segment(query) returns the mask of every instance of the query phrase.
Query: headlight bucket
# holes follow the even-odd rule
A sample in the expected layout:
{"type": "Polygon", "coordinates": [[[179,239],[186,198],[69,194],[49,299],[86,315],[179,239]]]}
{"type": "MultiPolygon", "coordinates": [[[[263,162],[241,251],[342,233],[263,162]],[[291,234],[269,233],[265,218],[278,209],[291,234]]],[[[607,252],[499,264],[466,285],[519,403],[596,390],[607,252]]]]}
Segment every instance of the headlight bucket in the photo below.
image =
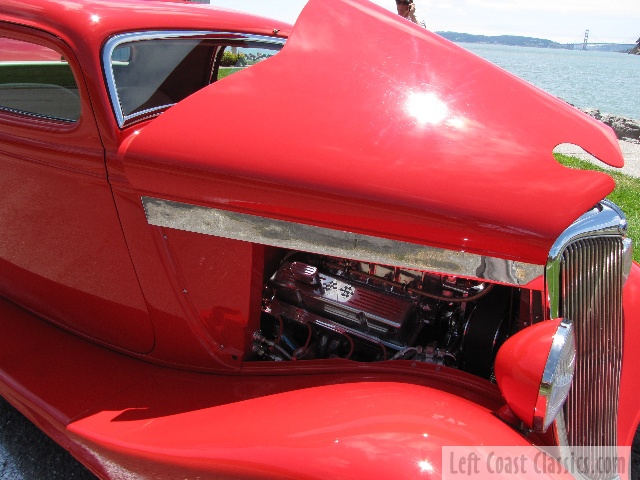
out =
{"type": "Polygon", "coordinates": [[[567,319],[557,319],[539,323],[522,330],[508,339],[499,350],[495,364],[496,381],[511,410],[520,418],[527,427],[543,433],[555,419],[566,399],[572,382],[575,365],[575,345],[571,322],[567,319]]]}

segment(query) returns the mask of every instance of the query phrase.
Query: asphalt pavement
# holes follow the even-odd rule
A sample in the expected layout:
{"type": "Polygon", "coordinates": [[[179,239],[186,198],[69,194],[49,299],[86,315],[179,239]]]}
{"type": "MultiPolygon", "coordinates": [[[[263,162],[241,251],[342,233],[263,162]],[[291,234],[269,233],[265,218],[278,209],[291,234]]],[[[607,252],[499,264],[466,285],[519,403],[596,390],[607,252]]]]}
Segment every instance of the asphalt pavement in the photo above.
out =
{"type": "Polygon", "coordinates": [[[0,479],[5,480],[94,480],[97,478],[77,461],[65,450],[43,433],[7,402],[0,397],[0,479]]]}

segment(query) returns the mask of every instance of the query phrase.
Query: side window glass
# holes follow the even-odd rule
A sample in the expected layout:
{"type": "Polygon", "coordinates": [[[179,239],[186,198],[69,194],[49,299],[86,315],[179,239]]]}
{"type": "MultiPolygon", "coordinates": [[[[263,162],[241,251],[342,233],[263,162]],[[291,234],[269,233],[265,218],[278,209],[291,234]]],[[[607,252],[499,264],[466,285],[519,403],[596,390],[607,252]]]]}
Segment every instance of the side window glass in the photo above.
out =
{"type": "Polygon", "coordinates": [[[258,46],[249,46],[229,46],[224,49],[220,58],[219,63],[217,79],[221,79],[248,67],[256,64],[267,59],[278,52],[281,46],[272,45],[258,46]]]}
{"type": "Polygon", "coordinates": [[[284,44],[284,39],[265,39],[261,37],[257,40],[239,35],[206,33],[189,36],[163,36],[162,32],[119,34],[108,41],[103,52],[105,73],[114,110],[118,123],[121,127],[156,115],[210,84],[243,69],[267,59],[278,52],[284,44]]]}
{"type": "Polygon", "coordinates": [[[110,61],[120,109],[125,118],[171,105],[177,102],[206,85],[207,81],[206,70],[208,64],[206,47],[200,39],[149,39],[119,45],[112,52],[110,61]]]}
{"type": "Polygon", "coordinates": [[[0,37],[0,108],[14,112],[66,121],[77,121],[80,117],[81,107],[77,84],[69,65],[59,52],[43,46],[19,40],[0,37]]]}

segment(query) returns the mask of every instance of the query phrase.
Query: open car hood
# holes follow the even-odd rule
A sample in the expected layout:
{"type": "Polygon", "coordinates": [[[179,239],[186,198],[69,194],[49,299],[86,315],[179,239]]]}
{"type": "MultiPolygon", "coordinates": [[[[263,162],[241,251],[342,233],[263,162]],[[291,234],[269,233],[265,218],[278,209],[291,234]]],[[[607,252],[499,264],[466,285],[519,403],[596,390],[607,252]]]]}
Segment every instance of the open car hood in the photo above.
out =
{"type": "Polygon", "coordinates": [[[560,143],[575,143],[611,166],[622,166],[623,159],[613,131],[563,102],[461,48],[365,0],[309,0],[283,50],[270,59],[209,86],[176,105],[143,128],[127,148],[124,171],[132,185],[145,195],[319,226],[544,265],[551,245],[564,229],[613,189],[614,181],[603,173],[571,170],[556,163],[551,150],[560,143]]]}

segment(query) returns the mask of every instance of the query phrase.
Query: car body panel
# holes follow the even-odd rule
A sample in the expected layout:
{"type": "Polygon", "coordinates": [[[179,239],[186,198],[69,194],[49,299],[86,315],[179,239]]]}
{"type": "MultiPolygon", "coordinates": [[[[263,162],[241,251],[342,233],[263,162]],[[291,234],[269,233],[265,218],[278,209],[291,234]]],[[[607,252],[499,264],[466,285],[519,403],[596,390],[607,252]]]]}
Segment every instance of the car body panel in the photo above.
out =
{"type": "MultiPolygon", "coordinates": [[[[635,433],[640,424],[640,411],[638,401],[640,397],[640,386],[638,382],[640,375],[640,366],[635,351],[631,348],[625,348],[623,355],[623,367],[621,375],[620,397],[618,426],[619,430],[618,439],[620,445],[632,445],[635,433]]],[[[624,332],[625,338],[632,339],[633,343],[640,338],[640,312],[634,307],[640,299],[640,266],[634,263],[624,291],[624,305],[625,317],[624,332]]]]}
{"type": "MultiPolygon", "coordinates": [[[[442,464],[437,451],[442,445],[453,445],[453,434],[466,445],[487,445],[522,444],[522,438],[489,413],[501,404],[501,396],[464,373],[430,368],[431,374],[401,374],[402,368],[364,367],[361,373],[335,366],[309,368],[305,375],[264,375],[259,365],[248,369],[244,375],[215,376],[161,368],[102,348],[47,324],[4,300],[0,300],[0,314],[4,334],[0,338],[0,392],[31,420],[103,478],[120,478],[124,472],[145,471],[154,476],[152,465],[163,465],[163,471],[186,476],[215,471],[239,478],[255,478],[259,473],[270,479],[289,472],[281,464],[294,441],[295,459],[300,455],[312,465],[309,478],[324,478],[328,467],[317,453],[323,451],[335,459],[345,456],[338,468],[357,465],[368,475],[345,475],[341,478],[379,478],[367,462],[373,463],[386,475],[387,468],[415,469],[417,465],[407,462],[400,447],[409,436],[415,440],[409,447],[419,461],[426,461],[436,468],[442,464]],[[295,417],[273,418],[274,407],[293,401],[295,417]],[[395,458],[381,458],[378,449],[392,445],[399,449],[395,458]],[[359,421],[354,421],[353,412],[366,399],[359,421]],[[221,445],[215,432],[224,431],[223,439],[237,443],[221,445]],[[314,413],[318,405],[328,410],[326,416],[314,413]],[[76,384],[83,384],[82,396],[77,394],[76,384]],[[233,456],[232,464],[220,459],[233,456]],[[244,456],[249,450],[253,456],[251,461],[244,456]],[[298,429],[301,421],[310,429],[298,429]],[[254,442],[252,448],[245,451],[249,441],[254,442]],[[47,355],[31,355],[36,350],[47,355]]],[[[637,419],[637,383],[631,371],[626,371],[625,398],[620,413],[620,436],[622,445],[630,445],[637,424],[626,424],[626,420],[637,419]]],[[[635,266],[626,297],[633,301],[640,282],[640,267],[635,266]]]]}
{"type": "MultiPolygon", "coordinates": [[[[9,1],[0,6],[4,29],[16,38],[32,41],[41,37],[45,45],[55,48],[69,58],[78,82],[82,82],[81,99],[84,114],[76,126],[58,128],[45,121],[32,148],[49,165],[60,166],[64,172],[86,173],[71,181],[69,173],[59,176],[32,203],[31,209],[40,207],[38,221],[49,222],[52,232],[62,224],[77,224],[78,231],[102,232],[97,237],[86,234],[72,235],[71,240],[47,233],[41,238],[49,242],[38,247],[44,257],[29,257],[28,250],[22,249],[24,262],[49,270],[37,278],[16,258],[7,261],[19,267],[13,275],[21,284],[5,284],[3,290],[13,300],[33,308],[40,315],[76,332],[117,348],[140,354],[153,352],[166,363],[209,369],[216,368],[222,363],[235,369],[239,368],[239,361],[232,345],[222,361],[209,343],[201,338],[203,320],[198,316],[186,325],[179,319],[193,317],[193,308],[176,296],[174,271],[163,285],[170,287],[165,292],[158,284],[158,274],[173,268],[169,261],[158,264],[156,254],[155,269],[145,269],[144,258],[149,256],[149,243],[142,247],[141,267],[133,268],[127,243],[120,227],[119,213],[114,202],[128,186],[121,173],[118,151],[131,132],[121,132],[117,127],[102,74],[101,49],[106,37],[132,30],[164,30],[169,22],[178,30],[189,31],[211,29],[210,7],[202,5],[183,5],[161,2],[120,2],[116,6],[103,3],[70,2],[60,5],[55,2],[42,2],[42,6],[9,1]],[[89,278],[78,269],[79,265],[96,268],[89,278]],[[90,295],[85,302],[78,302],[77,292],[86,289],[90,295]],[[139,278],[148,279],[146,293],[141,294],[139,278]],[[69,213],[63,222],[51,212],[69,213]],[[63,147],[47,153],[43,145],[63,147]],[[47,35],[39,30],[44,24],[51,34],[47,35]],[[85,190],[88,184],[96,192],[91,195],[85,190]],[[78,181],[84,182],[85,192],[78,188],[78,181]],[[50,296],[33,294],[41,291],[51,292],[50,296]],[[104,160],[109,164],[108,181],[104,160]],[[146,294],[150,300],[148,313],[146,294]],[[109,301],[117,297],[119,302],[109,301]]],[[[217,9],[215,27],[222,31],[239,31],[259,35],[279,33],[284,36],[292,28],[288,24],[269,19],[217,9]]],[[[12,224],[13,237],[7,239],[7,249],[15,250],[22,237],[35,240],[40,237],[29,229],[43,228],[36,223],[15,223],[14,218],[25,213],[17,209],[7,220],[12,224]]],[[[6,120],[7,141],[33,134],[33,120],[16,115],[0,113],[6,120]]],[[[12,165],[6,173],[6,181],[14,182],[25,174],[12,165]]],[[[5,147],[12,156],[14,149],[24,149],[24,141],[5,147]]],[[[145,217],[139,215],[140,225],[147,229],[145,217]]],[[[24,200],[16,190],[17,200],[24,206],[24,200]]],[[[249,334],[244,333],[240,344],[245,342],[249,334]]],[[[6,252],[6,258],[11,259],[12,252],[6,252]]],[[[138,213],[143,213],[137,200],[138,213]]]]}
{"type": "MultiPolygon", "coordinates": [[[[68,58],[81,85],[82,117],[72,128],[0,111],[0,181],[5,202],[0,209],[0,293],[10,300],[0,299],[0,393],[101,478],[196,477],[213,473],[238,478],[387,478],[391,476],[440,476],[442,445],[526,445],[555,442],[552,437],[527,436],[497,416],[506,401],[490,380],[426,361],[357,362],[335,357],[287,362],[253,361],[255,332],[260,329],[268,281],[286,252],[265,245],[148,224],[141,198],[147,196],[511,260],[545,266],[550,245],[569,224],[611,191],[614,182],[605,174],[570,170],[557,164],[550,153],[557,143],[574,142],[613,166],[623,162],[611,131],[518,79],[364,0],[311,0],[282,53],[190,96],[157,118],[119,129],[104,79],[101,48],[110,36],[130,31],[230,31],[287,39],[292,27],[272,20],[181,3],[32,0],[28,3],[9,0],[0,4],[0,28],[14,36],[53,45],[68,58]]],[[[628,446],[640,418],[636,368],[626,348],[618,423],[619,442],[628,446]]],[[[640,268],[634,265],[625,291],[626,335],[632,348],[639,337],[636,324],[640,268]]],[[[544,307],[542,277],[512,307],[519,313],[531,312],[534,300],[544,307]]],[[[520,287],[499,287],[510,302],[520,287]]],[[[484,314],[498,318],[503,309],[484,314]]]]}
{"type": "Polygon", "coordinates": [[[419,366],[417,375],[402,373],[401,365],[365,367],[361,372],[353,371],[348,364],[327,366],[298,375],[263,375],[258,367],[242,375],[227,376],[192,373],[159,367],[113,352],[52,327],[1,299],[0,315],[5,333],[0,339],[0,393],[103,478],[122,478],[125,473],[136,478],[157,478],[159,470],[167,477],[195,478],[199,475],[222,475],[226,478],[299,478],[299,471],[307,478],[388,478],[390,474],[440,476],[442,445],[529,445],[525,439],[491,413],[502,402],[499,393],[464,373],[419,366]],[[84,385],[82,396],[77,394],[76,383],[84,385]],[[31,355],[35,348],[47,355],[31,355]]]}
{"type": "Polygon", "coordinates": [[[255,281],[256,275],[260,278],[263,265],[263,249],[246,243],[159,228],[149,228],[136,192],[118,186],[113,193],[129,248],[137,269],[139,281],[147,302],[154,327],[155,337],[154,349],[145,358],[170,365],[209,370],[239,370],[242,364],[237,350],[246,346],[250,336],[249,325],[255,326],[256,310],[260,308],[261,290],[255,281]],[[218,286],[219,290],[212,291],[211,286],[218,286]]]}
{"type": "MultiPolygon", "coordinates": [[[[315,386],[277,392],[279,381],[266,383],[277,391],[271,394],[233,402],[233,397],[223,400],[216,394],[209,406],[182,412],[180,404],[185,396],[163,399],[136,409],[107,409],[72,423],[68,428],[80,444],[114,465],[114,478],[124,471],[139,471],[150,462],[160,466],[167,477],[194,478],[200,477],[247,478],[306,478],[312,479],[341,478],[410,478],[425,475],[428,479],[442,476],[442,447],[448,445],[528,445],[524,439],[486,410],[460,398],[431,388],[394,382],[372,381],[315,386]],[[161,417],[148,415],[159,411],[166,414],[161,417]]],[[[137,390],[144,399],[161,399],[160,393],[175,385],[171,380],[157,375],[137,390]]],[[[179,384],[181,393],[194,392],[201,401],[206,397],[197,385],[179,384]]],[[[242,386],[234,380],[225,382],[233,390],[242,386]]],[[[127,406],[117,396],[110,405],[127,406]]],[[[538,452],[531,446],[531,458],[538,452]]],[[[487,454],[480,446],[479,454],[487,454]]],[[[245,385],[252,379],[242,379],[245,385]]]]}
{"type": "MultiPolygon", "coordinates": [[[[16,0],[9,0],[0,4],[0,15],[9,22],[39,28],[43,28],[64,41],[75,53],[83,69],[95,116],[108,157],[117,150],[130,132],[119,132],[111,107],[102,72],[101,49],[106,39],[119,33],[144,30],[150,31],[165,30],[192,31],[212,30],[212,24],[217,31],[242,32],[260,35],[274,35],[274,30],[285,39],[291,28],[289,24],[271,19],[219,9],[213,11],[209,5],[183,4],[177,2],[123,1],[116,4],[105,2],[86,2],[79,0],[66,1],[62,4],[46,1],[27,4],[16,0]]],[[[118,165],[110,165],[110,179],[118,180],[118,165]]]]}
{"type": "Polygon", "coordinates": [[[366,1],[311,2],[303,11],[284,49],[269,61],[203,89],[142,129],[125,152],[125,173],[134,187],[149,195],[315,225],[431,245],[543,265],[554,240],[575,219],[613,189],[613,181],[602,173],[571,170],[558,164],[551,153],[559,143],[576,143],[613,166],[624,163],[614,133],[608,128],[553,97],[439,37],[411,24],[397,21],[391,13],[366,1]]]}
{"type": "Polygon", "coordinates": [[[0,289],[6,297],[65,327],[105,343],[138,353],[147,353],[153,348],[154,339],[152,327],[115,208],[104,162],[104,151],[88,97],[81,69],[71,50],[60,40],[36,30],[3,24],[0,31],[16,40],[47,47],[68,59],[76,80],[81,107],[81,116],[77,122],[65,122],[16,114],[5,111],[0,111],[0,200],[2,211],[0,218],[0,261],[5,274],[0,281],[0,289]]]}

